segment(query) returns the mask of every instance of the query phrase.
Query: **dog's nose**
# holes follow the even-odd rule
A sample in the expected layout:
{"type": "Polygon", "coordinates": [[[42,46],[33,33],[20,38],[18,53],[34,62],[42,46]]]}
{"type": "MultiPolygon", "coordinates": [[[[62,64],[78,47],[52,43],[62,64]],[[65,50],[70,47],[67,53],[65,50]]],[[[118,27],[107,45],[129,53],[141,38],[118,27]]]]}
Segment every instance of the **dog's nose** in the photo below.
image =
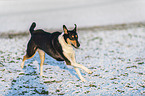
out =
{"type": "Polygon", "coordinates": [[[77,43],[77,47],[80,47],[80,45],[81,44],[77,43]]]}

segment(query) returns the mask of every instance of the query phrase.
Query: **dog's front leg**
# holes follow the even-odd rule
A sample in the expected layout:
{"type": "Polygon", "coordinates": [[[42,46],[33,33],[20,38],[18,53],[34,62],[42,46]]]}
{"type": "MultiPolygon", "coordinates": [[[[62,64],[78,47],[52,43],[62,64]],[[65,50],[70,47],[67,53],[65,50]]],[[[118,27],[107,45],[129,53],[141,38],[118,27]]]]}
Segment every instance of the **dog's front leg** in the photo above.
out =
{"type": "Polygon", "coordinates": [[[75,70],[81,80],[81,81],[85,82],[86,81],[82,75],[81,74],[78,68],[78,67],[73,66],[73,64],[74,66],[73,62],[74,63],[72,59],[72,55],[73,57],[72,53],[64,53],[65,57],[68,57],[66,59],[68,60],[65,60],[65,61],[67,65],[71,65],[72,66],[74,67],[75,70]]]}
{"type": "Polygon", "coordinates": [[[86,67],[80,64],[77,64],[75,58],[75,53],[73,53],[71,59],[73,63],[72,62],[72,66],[80,68],[84,70],[89,74],[90,74],[94,73],[86,67]]]}
{"type": "Polygon", "coordinates": [[[81,76],[80,70],[76,67],[74,67],[75,70],[82,82],[86,82],[86,81],[82,75],[81,76]]]}
{"type": "Polygon", "coordinates": [[[92,74],[93,72],[84,66],[80,64],[74,63],[72,63],[72,66],[83,69],[85,71],[89,74],[92,74]]]}

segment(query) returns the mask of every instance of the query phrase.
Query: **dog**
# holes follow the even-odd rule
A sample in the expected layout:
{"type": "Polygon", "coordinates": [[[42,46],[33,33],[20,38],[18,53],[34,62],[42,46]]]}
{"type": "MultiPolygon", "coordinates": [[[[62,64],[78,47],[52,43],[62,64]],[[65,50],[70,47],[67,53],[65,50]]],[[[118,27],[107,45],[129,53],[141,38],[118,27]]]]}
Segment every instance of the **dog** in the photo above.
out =
{"type": "Polygon", "coordinates": [[[26,55],[24,56],[22,61],[21,68],[23,68],[25,60],[32,58],[35,54],[38,50],[38,52],[40,56],[41,61],[40,66],[40,76],[44,75],[43,74],[43,65],[45,58],[45,53],[46,53],[50,56],[58,61],[65,61],[67,65],[69,65],[73,66],[80,79],[84,82],[86,81],[82,75],[81,74],[78,68],[80,68],[86,71],[87,73],[92,74],[92,71],[91,71],[87,68],[84,66],[80,64],[76,63],[75,56],[75,50],[74,52],[73,47],[75,48],[79,48],[80,44],[78,40],[77,27],[76,23],[75,25],[74,23],[75,27],[73,30],[68,30],[66,26],[64,24],[63,27],[63,32],[52,32],[54,33],[45,32],[45,31],[41,29],[35,30],[33,29],[36,27],[36,23],[34,22],[33,22],[29,30],[31,34],[31,37],[27,45],[26,55]]]}

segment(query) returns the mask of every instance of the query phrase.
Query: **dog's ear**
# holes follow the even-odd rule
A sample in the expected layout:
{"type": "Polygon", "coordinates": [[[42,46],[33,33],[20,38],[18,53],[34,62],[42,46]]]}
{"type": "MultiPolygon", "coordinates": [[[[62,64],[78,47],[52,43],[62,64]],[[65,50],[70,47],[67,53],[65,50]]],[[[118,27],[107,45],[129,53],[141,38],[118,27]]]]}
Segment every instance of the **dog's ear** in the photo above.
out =
{"type": "Polygon", "coordinates": [[[77,29],[77,25],[75,24],[74,23],[75,27],[73,30],[76,31],[77,29]]]}
{"type": "Polygon", "coordinates": [[[67,31],[68,31],[65,25],[63,25],[63,30],[65,34],[69,34],[68,33],[67,31]]]}

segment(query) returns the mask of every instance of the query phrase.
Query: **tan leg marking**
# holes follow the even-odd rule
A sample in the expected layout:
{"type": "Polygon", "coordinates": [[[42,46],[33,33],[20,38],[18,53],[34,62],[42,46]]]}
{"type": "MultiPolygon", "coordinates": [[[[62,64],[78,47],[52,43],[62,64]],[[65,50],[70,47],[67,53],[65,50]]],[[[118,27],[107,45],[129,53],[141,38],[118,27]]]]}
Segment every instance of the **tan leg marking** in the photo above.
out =
{"type": "Polygon", "coordinates": [[[40,67],[40,76],[44,75],[43,74],[43,65],[45,58],[45,52],[39,49],[38,52],[41,60],[40,67]]]}
{"type": "Polygon", "coordinates": [[[36,52],[35,51],[34,55],[33,55],[30,57],[26,54],[23,58],[21,65],[21,68],[25,68],[24,67],[25,60],[30,59],[33,57],[34,57],[34,56],[36,52]]]}

